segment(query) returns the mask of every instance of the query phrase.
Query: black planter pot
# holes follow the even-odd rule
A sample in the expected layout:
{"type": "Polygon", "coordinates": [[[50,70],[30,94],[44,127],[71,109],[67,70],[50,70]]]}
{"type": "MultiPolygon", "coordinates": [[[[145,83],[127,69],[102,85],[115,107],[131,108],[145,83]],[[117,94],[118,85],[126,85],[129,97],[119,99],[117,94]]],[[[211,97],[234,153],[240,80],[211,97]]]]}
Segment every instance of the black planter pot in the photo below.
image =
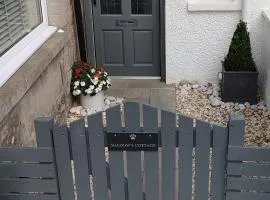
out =
{"type": "Polygon", "coordinates": [[[222,101],[227,102],[234,102],[243,103],[248,102],[252,104],[257,104],[258,100],[257,101],[258,83],[258,74],[259,74],[257,69],[256,67],[256,71],[226,71],[222,62],[222,74],[221,93],[222,101]]]}

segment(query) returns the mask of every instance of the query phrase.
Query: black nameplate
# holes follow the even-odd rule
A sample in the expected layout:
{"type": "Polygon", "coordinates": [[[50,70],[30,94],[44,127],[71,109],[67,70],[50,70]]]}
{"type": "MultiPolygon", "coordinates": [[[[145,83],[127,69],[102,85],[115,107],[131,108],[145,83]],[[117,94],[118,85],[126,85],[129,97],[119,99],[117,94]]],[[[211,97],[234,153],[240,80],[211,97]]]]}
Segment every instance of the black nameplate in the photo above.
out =
{"type": "Polygon", "coordinates": [[[108,145],[109,152],[110,151],[157,151],[158,149],[159,140],[158,133],[107,133],[108,145]]]}

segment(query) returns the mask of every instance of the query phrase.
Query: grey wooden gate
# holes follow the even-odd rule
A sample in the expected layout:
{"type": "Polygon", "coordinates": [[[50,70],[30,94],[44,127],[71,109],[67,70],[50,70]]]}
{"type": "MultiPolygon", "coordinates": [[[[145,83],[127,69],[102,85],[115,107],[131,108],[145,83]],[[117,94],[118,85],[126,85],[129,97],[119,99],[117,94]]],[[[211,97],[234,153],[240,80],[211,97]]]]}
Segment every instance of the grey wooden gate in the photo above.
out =
{"type": "Polygon", "coordinates": [[[74,195],[73,191],[69,152],[69,147],[63,145],[63,136],[59,135],[55,136],[53,141],[52,137],[53,119],[40,118],[35,121],[37,143],[39,147],[35,148],[12,147],[4,148],[0,148],[0,200],[69,200],[74,199],[74,195]]]}
{"type": "Polygon", "coordinates": [[[260,147],[244,146],[244,137],[243,135],[245,127],[243,119],[235,118],[230,127],[230,137],[228,149],[227,160],[227,169],[226,200],[270,200],[270,148],[260,147]]]}
{"type": "MultiPolygon", "coordinates": [[[[103,65],[111,75],[116,76],[160,76],[160,37],[159,30],[160,26],[159,13],[159,0],[146,0],[142,1],[134,0],[127,0],[123,1],[119,0],[92,0],[93,3],[94,33],[96,53],[96,61],[98,65],[103,65]]],[[[85,10],[90,13],[90,8],[85,10]]]]}
{"type": "MultiPolygon", "coordinates": [[[[224,127],[214,126],[208,123],[181,115],[165,111],[160,112],[161,118],[159,123],[158,116],[159,110],[149,105],[142,105],[142,108],[138,103],[126,102],[122,111],[119,106],[107,110],[105,117],[101,112],[87,117],[87,128],[83,119],[71,123],[70,127],[64,126],[54,129],[54,135],[65,135],[66,137],[70,134],[71,149],[74,165],[76,192],[77,199],[80,200],[92,198],[96,200],[135,200],[176,199],[191,199],[193,195],[196,200],[206,200],[209,196],[213,199],[224,199],[225,193],[226,175],[225,177],[226,164],[228,129],[224,127]],[[132,132],[159,132],[161,139],[159,151],[153,152],[132,152],[106,151],[106,132],[118,133],[121,132],[124,134],[132,132]]],[[[65,145],[69,145],[67,140],[65,145]]]]}
{"type": "Polygon", "coordinates": [[[47,200],[51,199],[56,200],[83,200],[87,199],[98,200],[192,200],[235,200],[265,200],[270,198],[270,148],[249,147],[243,146],[244,124],[243,118],[232,117],[227,127],[222,127],[181,115],[157,109],[149,105],[142,105],[132,102],[126,102],[123,109],[118,106],[107,110],[105,114],[101,112],[87,117],[87,127],[83,119],[78,120],[67,126],[53,127],[53,121],[49,119],[36,119],[37,142],[38,148],[0,148],[0,200],[24,200],[28,199],[47,200]],[[132,133],[134,132],[158,132],[161,138],[159,150],[139,152],[107,151],[107,133],[132,133]]]}

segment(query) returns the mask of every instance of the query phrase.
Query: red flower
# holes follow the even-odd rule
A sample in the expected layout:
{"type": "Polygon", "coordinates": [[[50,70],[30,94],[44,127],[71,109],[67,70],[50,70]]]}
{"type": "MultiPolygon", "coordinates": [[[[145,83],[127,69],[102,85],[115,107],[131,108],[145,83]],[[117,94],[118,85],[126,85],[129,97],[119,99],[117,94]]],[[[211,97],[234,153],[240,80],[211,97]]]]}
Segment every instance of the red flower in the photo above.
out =
{"type": "Polygon", "coordinates": [[[84,71],[80,68],[79,68],[75,70],[75,74],[80,74],[84,71]]]}
{"type": "Polygon", "coordinates": [[[80,76],[83,71],[81,68],[77,68],[75,71],[75,73],[74,77],[77,78],[80,76]]]}
{"type": "Polygon", "coordinates": [[[100,66],[100,70],[103,74],[105,71],[105,70],[103,66],[100,66]]]}
{"type": "Polygon", "coordinates": [[[97,74],[94,74],[94,78],[100,79],[98,78],[100,78],[100,74],[99,73],[95,73],[97,74]]]}
{"type": "Polygon", "coordinates": [[[92,65],[88,64],[85,65],[90,69],[94,68],[93,67],[92,65]]]}
{"type": "Polygon", "coordinates": [[[77,61],[77,65],[80,67],[84,65],[82,61],[77,61]]]}

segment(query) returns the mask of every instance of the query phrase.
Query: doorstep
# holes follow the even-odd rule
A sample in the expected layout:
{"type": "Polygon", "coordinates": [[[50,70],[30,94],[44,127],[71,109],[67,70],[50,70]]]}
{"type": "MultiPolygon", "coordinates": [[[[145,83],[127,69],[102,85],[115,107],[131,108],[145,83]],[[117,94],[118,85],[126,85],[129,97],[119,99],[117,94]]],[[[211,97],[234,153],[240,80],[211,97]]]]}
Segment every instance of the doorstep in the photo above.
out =
{"type": "Polygon", "coordinates": [[[165,109],[172,112],[176,112],[176,104],[175,85],[168,85],[158,80],[125,80],[113,79],[111,88],[108,89],[105,93],[106,95],[111,96],[124,98],[125,100],[132,101],[138,101],[144,103],[150,104],[157,107],[165,109]]]}

